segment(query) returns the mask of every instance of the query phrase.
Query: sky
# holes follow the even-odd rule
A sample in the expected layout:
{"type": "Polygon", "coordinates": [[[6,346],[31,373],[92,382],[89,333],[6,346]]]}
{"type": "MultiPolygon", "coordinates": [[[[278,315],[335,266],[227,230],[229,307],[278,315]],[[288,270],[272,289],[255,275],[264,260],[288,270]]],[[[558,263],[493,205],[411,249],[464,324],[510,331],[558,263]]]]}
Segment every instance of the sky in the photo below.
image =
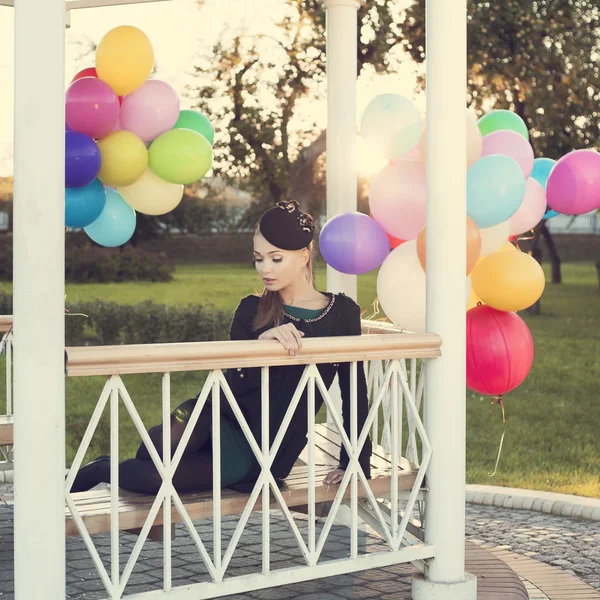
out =
{"type": "MultiPolygon", "coordinates": [[[[71,26],[66,33],[66,82],[70,81],[75,73],[88,66],[93,66],[94,55],[90,50],[90,43],[98,43],[105,33],[120,25],[133,25],[143,30],[149,37],[154,47],[157,71],[155,77],[169,82],[180,94],[182,109],[191,106],[184,93],[186,83],[190,78],[189,72],[195,63],[194,56],[209,51],[226,25],[230,30],[247,29],[256,33],[268,33],[285,0],[206,0],[200,3],[196,0],[170,0],[166,1],[126,6],[72,10],[71,15],[71,26]]],[[[13,8],[0,6],[0,176],[12,175],[14,67],[14,39],[13,8]]],[[[412,97],[415,86],[414,66],[408,60],[398,75],[382,77],[360,78],[357,89],[357,124],[366,105],[377,93],[396,92],[412,97]]],[[[384,163],[358,140],[358,161],[365,173],[375,173],[384,163]]],[[[311,115],[321,128],[326,126],[326,107],[324,102],[310,104],[311,115]]],[[[418,108],[423,111],[424,99],[416,99],[418,108]]]]}

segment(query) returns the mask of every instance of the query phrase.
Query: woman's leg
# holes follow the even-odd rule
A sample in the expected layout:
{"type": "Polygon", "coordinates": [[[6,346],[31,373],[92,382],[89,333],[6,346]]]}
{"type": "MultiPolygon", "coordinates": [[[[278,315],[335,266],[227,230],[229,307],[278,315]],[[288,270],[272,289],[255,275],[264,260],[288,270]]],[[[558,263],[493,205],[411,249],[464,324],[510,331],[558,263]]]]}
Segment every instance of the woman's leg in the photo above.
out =
{"type": "MultiPolygon", "coordinates": [[[[186,427],[191,417],[194,408],[196,404],[197,398],[193,398],[185,401],[181,404],[172,412],[170,417],[171,439],[171,456],[173,456],[184,433],[186,427]]],[[[211,415],[210,404],[207,404],[202,410],[184,452],[184,456],[190,453],[194,453],[204,447],[210,437],[211,415]]],[[[161,459],[163,458],[162,423],[151,428],[148,433],[161,459]]],[[[142,442],[136,454],[136,459],[144,461],[152,461],[146,445],[142,442]]]]}

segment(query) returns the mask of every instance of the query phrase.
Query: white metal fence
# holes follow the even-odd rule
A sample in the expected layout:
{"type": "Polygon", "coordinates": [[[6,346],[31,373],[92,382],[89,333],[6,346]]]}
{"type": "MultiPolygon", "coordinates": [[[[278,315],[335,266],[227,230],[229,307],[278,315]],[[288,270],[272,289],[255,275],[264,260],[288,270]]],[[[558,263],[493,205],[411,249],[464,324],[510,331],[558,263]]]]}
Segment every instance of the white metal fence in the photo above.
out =
{"type": "Polygon", "coordinates": [[[77,376],[104,374],[108,377],[66,480],[66,503],[80,534],[94,562],[109,599],[128,597],[128,582],[153,525],[162,520],[163,552],[163,589],[135,595],[144,598],[167,593],[171,598],[200,600],[403,562],[421,563],[435,555],[435,547],[422,541],[422,519],[413,518],[415,508],[423,509],[424,479],[431,455],[431,446],[421,418],[424,389],[423,369],[427,358],[439,355],[439,339],[433,334],[394,334],[305,341],[302,356],[291,359],[274,343],[266,354],[248,346],[259,343],[265,349],[264,342],[218,342],[103,348],[69,348],[69,375],[77,376]],[[122,401],[163,481],[147,516],[133,550],[121,571],[118,474],[119,446],[119,406],[122,401]],[[169,423],[171,400],[171,372],[185,370],[206,370],[207,377],[182,438],[171,458],[170,427],[163,427],[162,460],[153,443],[120,374],[162,372],[162,423],[169,423]],[[110,565],[105,565],[81,515],[74,495],[69,491],[106,407],[110,410],[111,487],[110,492],[110,565]],[[222,495],[220,475],[220,413],[221,391],[231,408],[260,466],[260,473],[229,542],[222,548],[222,495]],[[207,399],[212,400],[213,487],[212,504],[212,553],[187,511],[185,498],[174,489],[173,476],[207,399]],[[306,500],[308,519],[308,534],[306,542],[270,469],[303,393],[306,397],[308,418],[306,500]],[[334,427],[351,460],[333,499],[330,512],[318,532],[316,515],[322,476],[317,474],[315,396],[319,389],[334,427]],[[223,368],[262,366],[261,439],[256,441],[223,374],[223,368]],[[185,525],[210,576],[210,581],[179,587],[173,586],[171,525],[175,520],[185,525]],[[276,436],[269,436],[269,367],[303,362],[306,368],[276,436]],[[262,566],[254,573],[232,576],[228,569],[250,516],[259,500],[262,495],[262,566]],[[291,569],[271,569],[269,511],[273,506],[274,497],[302,554],[304,566],[291,569]],[[350,415],[342,415],[322,380],[317,363],[350,362],[351,382],[350,415]],[[347,559],[326,560],[322,552],[341,504],[350,506],[351,521],[347,559]],[[370,405],[367,420],[361,432],[357,426],[357,360],[366,360],[370,405]],[[360,465],[358,456],[370,432],[378,458],[389,465],[369,480],[360,465]],[[384,540],[386,551],[358,554],[359,523],[368,523],[384,540]],[[399,489],[400,473],[407,461],[412,462],[414,479],[409,489],[399,489]],[[373,492],[371,485],[385,470],[390,488],[373,492]],[[343,428],[343,418],[350,419],[349,436],[343,428]],[[381,456],[383,451],[389,453],[387,460],[381,456]]]}

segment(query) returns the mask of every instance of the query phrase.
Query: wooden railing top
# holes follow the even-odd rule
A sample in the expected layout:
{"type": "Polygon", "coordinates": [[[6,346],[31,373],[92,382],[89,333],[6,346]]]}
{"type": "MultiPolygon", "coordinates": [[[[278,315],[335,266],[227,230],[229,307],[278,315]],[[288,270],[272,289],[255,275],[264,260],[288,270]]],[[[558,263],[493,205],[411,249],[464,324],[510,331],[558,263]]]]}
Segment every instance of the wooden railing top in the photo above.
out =
{"type": "Polygon", "coordinates": [[[13,323],[13,316],[11,315],[0,315],[0,333],[5,333],[11,330],[13,323]]]}
{"type": "Polygon", "coordinates": [[[142,373],[154,373],[286,365],[332,363],[389,359],[416,358],[433,358],[440,355],[441,339],[434,333],[393,333],[323,338],[304,339],[301,353],[293,358],[275,341],[235,341],[134,345],[75,347],[68,348],[68,376],[120,375],[142,373]]]}

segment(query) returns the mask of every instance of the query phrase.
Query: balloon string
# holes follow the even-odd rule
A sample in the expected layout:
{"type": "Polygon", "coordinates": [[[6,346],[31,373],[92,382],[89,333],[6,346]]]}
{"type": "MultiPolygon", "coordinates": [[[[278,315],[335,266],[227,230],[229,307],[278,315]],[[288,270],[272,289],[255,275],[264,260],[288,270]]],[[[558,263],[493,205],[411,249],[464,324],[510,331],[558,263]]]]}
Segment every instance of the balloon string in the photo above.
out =
{"type": "Polygon", "coordinates": [[[488,473],[489,476],[492,477],[496,474],[498,467],[501,455],[506,431],[506,427],[505,408],[502,399],[502,395],[492,398],[492,406],[496,403],[501,406],[502,414],[503,431],[500,442],[496,461],[495,466],[493,473],[488,473]]]}

